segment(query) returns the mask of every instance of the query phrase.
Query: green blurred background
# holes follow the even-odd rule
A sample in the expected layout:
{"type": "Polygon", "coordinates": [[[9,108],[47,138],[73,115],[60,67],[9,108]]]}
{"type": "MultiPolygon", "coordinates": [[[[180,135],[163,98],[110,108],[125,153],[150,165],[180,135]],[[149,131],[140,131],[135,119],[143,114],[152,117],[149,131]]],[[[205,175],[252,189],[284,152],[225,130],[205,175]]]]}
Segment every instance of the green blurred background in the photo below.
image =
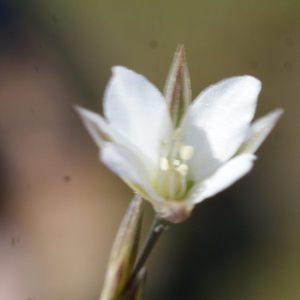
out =
{"type": "MultiPolygon", "coordinates": [[[[300,119],[300,2],[295,0],[210,1],[122,0],[99,1],[91,0],[45,0],[11,1],[0,0],[0,197],[0,299],[53,300],[86,300],[98,299],[112,242],[119,223],[132,195],[131,191],[97,160],[97,150],[72,110],[72,104],[78,104],[101,113],[102,96],[113,65],[122,65],[144,75],[162,91],[177,44],[185,44],[194,98],[205,87],[227,77],[246,74],[252,75],[262,80],[262,91],[259,98],[257,116],[261,116],[278,106],[285,109],[284,116],[258,152],[258,159],[252,172],[229,189],[197,206],[190,219],[181,224],[171,226],[159,242],[150,260],[146,299],[199,299],[203,300],[228,299],[282,300],[300,298],[300,119]]],[[[149,223],[153,213],[150,205],[145,205],[145,229],[149,223]]]]}

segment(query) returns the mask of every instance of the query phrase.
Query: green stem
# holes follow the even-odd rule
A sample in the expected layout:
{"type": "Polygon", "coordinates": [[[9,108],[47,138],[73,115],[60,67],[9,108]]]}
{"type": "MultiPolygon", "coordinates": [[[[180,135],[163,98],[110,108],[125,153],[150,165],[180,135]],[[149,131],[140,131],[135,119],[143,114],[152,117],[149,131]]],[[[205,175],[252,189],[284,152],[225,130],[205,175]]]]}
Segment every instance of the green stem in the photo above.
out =
{"type": "Polygon", "coordinates": [[[120,298],[121,300],[125,300],[127,299],[126,295],[128,295],[128,290],[130,290],[138,274],[143,267],[149,256],[156,243],[163,231],[167,228],[168,223],[169,222],[164,219],[156,215],[148,235],[145,243],[132,273],[120,298]]]}

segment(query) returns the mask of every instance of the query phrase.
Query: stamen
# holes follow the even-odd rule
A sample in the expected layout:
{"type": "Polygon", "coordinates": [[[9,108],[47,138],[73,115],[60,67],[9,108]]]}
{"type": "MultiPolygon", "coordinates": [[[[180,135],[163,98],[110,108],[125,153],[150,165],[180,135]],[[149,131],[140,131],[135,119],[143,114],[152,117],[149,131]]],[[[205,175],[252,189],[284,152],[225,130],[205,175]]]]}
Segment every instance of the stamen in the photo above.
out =
{"type": "Polygon", "coordinates": [[[184,176],[188,173],[189,167],[185,164],[180,164],[176,169],[180,174],[184,176]]]}
{"type": "Polygon", "coordinates": [[[175,166],[179,166],[180,164],[180,160],[176,159],[175,158],[172,162],[173,165],[175,166]]]}
{"type": "Polygon", "coordinates": [[[178,153],[180,148],[180,144],[179,139],[175,139],[175,140],[172,144],[172,149],[170,154],[169,157],[172,160],[176,160],[178,156],[178,153]]]}
{"type": "Polygon", "coordinates": [[[159,172],[158,179],[158,190],[159,194],[163,196],[164,198],[164,190],[165,182],[167,174],[166,173],[168,172],[160,170],[159,172]]]}
{"type": "Polygon", "coordinates": [[[172,140],[167,142],[162,140],[160,144],[159,154],[160,152],[158,177],[157,190],[160,195],[166,199],[171,200],[178,200],[182,199],[187,191],[187,184],[188,184],[186,176],[189,170],[187,163],[193,156],[194,152],[194,148],[192,146],[184,144],[182,141],[183,133],[183,128],[178,128],[174,130],[172,136],[172,140]]]}
{"type": "Polygon", "coordinates": [[[169,169],[169,162],[167,158],[163,157],[161,157],[160,160],[160,166],[161,170],[165,171],[169,169]]]}
{"type": "Polygon", "coordinates": [[[170,199],[174,199],[175,197],[175,173],[174,171],[170,173],[169,178],[169,197],[170,199]]]}
{"type": "Polygon", "coordinates": [[[184,175],[181,175],[180,178],[180,185],[181,189],[179,194],[178,195],[178,199],[182,198],[186,192],[187,187],[187,183],[186,178],[184,175]]]}
{"type": "Polygon", "coordinates": [[[192,158],[194,153],[194,149],[193,147],[188,145],[185,145],[181,147],[179,153],[180,153],[180,157],[181,159],[186,161],[191,159],[192,158]]]}

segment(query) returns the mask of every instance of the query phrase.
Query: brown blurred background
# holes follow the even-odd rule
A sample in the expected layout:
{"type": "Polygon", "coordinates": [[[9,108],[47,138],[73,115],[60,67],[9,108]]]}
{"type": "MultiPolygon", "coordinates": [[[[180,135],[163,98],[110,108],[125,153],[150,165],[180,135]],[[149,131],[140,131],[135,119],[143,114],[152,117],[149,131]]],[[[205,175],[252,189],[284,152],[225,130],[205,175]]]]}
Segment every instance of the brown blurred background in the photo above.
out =
{"type": "MultiPolygon", "coordinates": [[[[300,298],[300,97],[300,2],[295,0],[212,1],[180,0],[127,1],[115,0],[11,1],[0,0],[0,261],[0,300],[97,300],[102,285],[109,251],[119,223],[132,195],[131,191],[97,160],[97,150],[72,110],[72,104],[78,104],[101,113],[101,99],[113,65],[122,65],[141,73],[162,90],[176,46],[182,42],[186,48],[194,98],[204,88],[224,78],[236,75],[249,74],[261,79],[263,86],[258,105],[257,117],[277,107],[285,108],[285,114],[259,151],[254,170],[236,184],[217,196],[198,205],[188,221],[171,227],[162,237],[149,262],[149,272],[146,299],[179,299],[224,300],[239,299],[276,300],[300,298]]],[[[152,208],[146,204],[145,228],[152,217],[152,208]]]]}

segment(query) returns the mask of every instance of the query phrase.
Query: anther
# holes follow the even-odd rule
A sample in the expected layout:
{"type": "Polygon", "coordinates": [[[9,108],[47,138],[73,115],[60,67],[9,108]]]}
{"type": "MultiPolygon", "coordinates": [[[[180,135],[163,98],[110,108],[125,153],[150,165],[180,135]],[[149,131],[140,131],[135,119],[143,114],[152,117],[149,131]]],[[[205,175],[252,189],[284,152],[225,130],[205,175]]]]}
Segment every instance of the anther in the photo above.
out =
{"type": "Polygon", "coordinates": [[[185,164],[180,164],[176,169],[180,174],[184,176],[188,173],[189,167],[185,164]]]}
{"type": "Polygon", "coordinates": [[[169,161],[166,159],[168,158],[162,157],[160,159],[160,166],[161,170],[165,171],[169,169],[169,161]]]}
{"type": "Polygon", "coordinates": [[[179,166],[180,164],[180,160],[176,159],[175,158],[172,162],[173,165],[175,166],[179,166]]]}
{"type": "Polygon", "coordinates": [[[192,146],[186,145],[181,147],[179,153],[180,153],[180,157],[181,159],[187,161],[185,160],[190,160],[193,156],[194,152],[194,148],[192,146]]]}

